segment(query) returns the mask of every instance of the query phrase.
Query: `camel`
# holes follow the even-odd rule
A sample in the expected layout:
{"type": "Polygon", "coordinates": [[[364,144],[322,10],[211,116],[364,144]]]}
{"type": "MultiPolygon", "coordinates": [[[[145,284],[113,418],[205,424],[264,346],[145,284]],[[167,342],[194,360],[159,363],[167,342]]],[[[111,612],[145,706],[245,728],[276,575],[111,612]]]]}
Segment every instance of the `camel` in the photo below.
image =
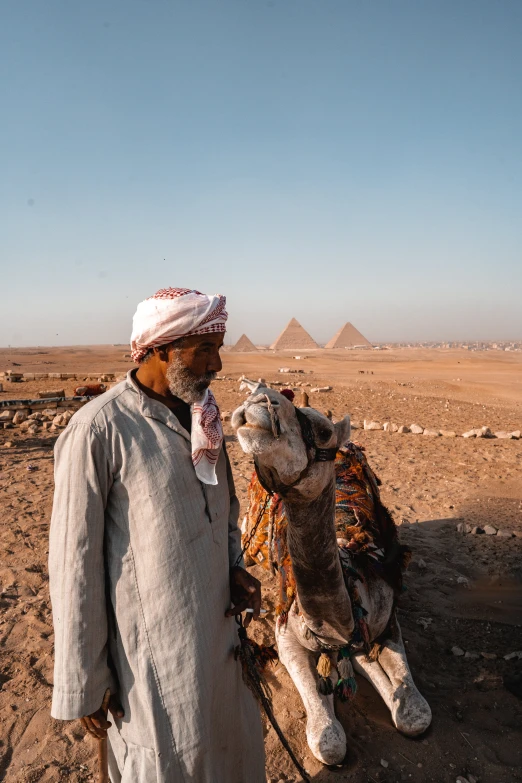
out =
{"type": "MultiPolygon", "coordinates": [[[[343,567],[350,564],[349,549],[339,545],[335,524],[335,453],[350,437],[349,416],[335,424],[313,408],[297,409],[287,397],[261,383],[242,381],[253,392],[233,414],[231,423],[243,451],[253,456],[259,480],[264,488],[282,497],[287,521],[287,545],[295,580],[296,600],[286,618],[278,617],[275,632],[279,656],[289,673],[301,697],[307,715],[306,734],[308,744],[314,756],[325,765],[341,765],[347,753],[346,735],[335,714],[333,689],[340,677],[348,677],[350,668],[342,652],[351,642],[356,625],[353,597],[343,567]]],[[[372,684],[388,707],[395,727],[404,734],[412,737],[423,733],[431,723],[431,709],[414,684],[395,611],[396,597],[394,590],[383,576],[368,570],[364,578],[355,581],[359,603],[366,613],[367,632],[377,654],[368,655],[368,649],[351,650],[350,661],[355,670],[372,684]]]]}

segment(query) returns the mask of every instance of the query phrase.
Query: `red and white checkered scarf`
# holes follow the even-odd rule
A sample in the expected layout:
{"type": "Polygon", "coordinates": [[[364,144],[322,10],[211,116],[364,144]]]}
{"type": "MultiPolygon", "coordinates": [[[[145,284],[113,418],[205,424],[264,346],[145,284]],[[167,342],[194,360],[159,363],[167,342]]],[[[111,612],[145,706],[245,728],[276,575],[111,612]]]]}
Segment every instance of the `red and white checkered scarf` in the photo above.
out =
{"type": "MultiPolygon", "coordinates": [[[[138,364],[150,349],[156,346],[164,345],[185,336],[209,333],[224,333],[228,315],[226,309],[226,297],[219,295],[206,295],[194,290],[175,288],[168,288],[159,290],[155,295],[139,303],[133,319],[133,328],[131,338],[132,359],[138,364]]],[[[211,389],[207,389],[201,401],[191,406],[192,416],[191,438],[192,450],[192,459],[197,476],[204,484],[217,485],[216,466],[222,446],[223,434],[219,409],[211,389]]]]}

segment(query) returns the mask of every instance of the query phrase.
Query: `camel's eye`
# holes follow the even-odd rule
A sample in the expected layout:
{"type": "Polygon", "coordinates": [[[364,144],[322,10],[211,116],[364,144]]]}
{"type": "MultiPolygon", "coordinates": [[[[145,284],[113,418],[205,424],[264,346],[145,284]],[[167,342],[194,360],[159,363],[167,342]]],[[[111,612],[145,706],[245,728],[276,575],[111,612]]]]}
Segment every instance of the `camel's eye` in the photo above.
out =
{"type": "Polygon", "coordinates": [[[318,436],[319,440],[323,441],[327,441],[330,438],[332,433],[330,429],[326,428],[320,428],[318,432],[318,436]]]}

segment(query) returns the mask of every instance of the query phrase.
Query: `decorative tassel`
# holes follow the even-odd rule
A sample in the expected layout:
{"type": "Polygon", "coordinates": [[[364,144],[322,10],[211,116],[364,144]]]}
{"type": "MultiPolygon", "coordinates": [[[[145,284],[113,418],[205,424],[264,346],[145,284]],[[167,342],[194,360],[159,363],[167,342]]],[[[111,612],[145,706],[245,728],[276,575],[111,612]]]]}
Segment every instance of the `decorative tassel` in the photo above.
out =
{"type": "Polygon", "coordinates": [[[342,701],[347,701],[355,696],[357,689],[357,685],[355,680],[353,667],[350,659],[350,655],[346,647],[339,651],[339,656],[337,664],[337,668],[339,675],[339,679],[335,688],[335,692],[342,701]]]}
{"type": "Polygon", "coordinates": [[[261,675],[263,674],[268,664],[272,664],[278,660],[278,653],[273,645],[265,646],[267,645],[260,645],[252,639],[250,637],[248,641],[252,649],[252,654],[256,667],[261,675]]]}
{"type": "Polygon", "coordinates": [[[357,685],[354,677],[346,679],[339,679],[335,689],[335,694],[339,697],[341,701],[346,702],[352,699],[355,695],[357,691],[357,685]]]}
{"type": "Polygon", "coordinates": [[[240,643],[235,649],[235,658],[241,662],[244,682],[252,691],[257,699],[264,705],[268,704],[271,709],[272,701],[272,697],[271,690],[263,675],[259,660],[256,655],[254,643],[248,636],[245,628],[241,625],[238,629],[240,643]]]}
{"type": "Polygon", "coordinates": [[[279,607],[277,607],[278,615],[278,622],[280,627],[286,625],[288,620],[288,611],[284,610],[279,611],[279,607]]]}
{"type": "Polygon", "coordinates": [[[329,657],[326,653],[322,653],[319,658],[317,664],[317,671],[319,676],[318,685],[318,690],[321,695],[326,696],[332,694],[334,689],[330,676],[331,670],[331,662],[329,657]]]}
{"type": "Polygon", "coordinates": [[[360,622],[361,635],[366,646],[369,646],[370,642],[368,625],[367,625],[366,621],[362,619],[360,622]]]}
{"type": "Polygon", "coordinates": [[[351,661],[349,657],[344,657],[339,660],[337,664],[337,669],[341,680],[342,679],[348,679],[354,677],[354,672],[353,667],[351,661]]]}

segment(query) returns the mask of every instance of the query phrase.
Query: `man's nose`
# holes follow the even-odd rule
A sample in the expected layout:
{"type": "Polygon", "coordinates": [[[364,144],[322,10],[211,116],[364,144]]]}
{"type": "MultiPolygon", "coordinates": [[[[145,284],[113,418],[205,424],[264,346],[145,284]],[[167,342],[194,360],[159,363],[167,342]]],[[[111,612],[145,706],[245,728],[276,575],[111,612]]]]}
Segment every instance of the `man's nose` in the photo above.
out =
{"type": "Polygon", "coordinates": [[[222,368],[222,361],[218,352],[211,359],[208,366],[208,372],[220,372],[222,368]]]}

